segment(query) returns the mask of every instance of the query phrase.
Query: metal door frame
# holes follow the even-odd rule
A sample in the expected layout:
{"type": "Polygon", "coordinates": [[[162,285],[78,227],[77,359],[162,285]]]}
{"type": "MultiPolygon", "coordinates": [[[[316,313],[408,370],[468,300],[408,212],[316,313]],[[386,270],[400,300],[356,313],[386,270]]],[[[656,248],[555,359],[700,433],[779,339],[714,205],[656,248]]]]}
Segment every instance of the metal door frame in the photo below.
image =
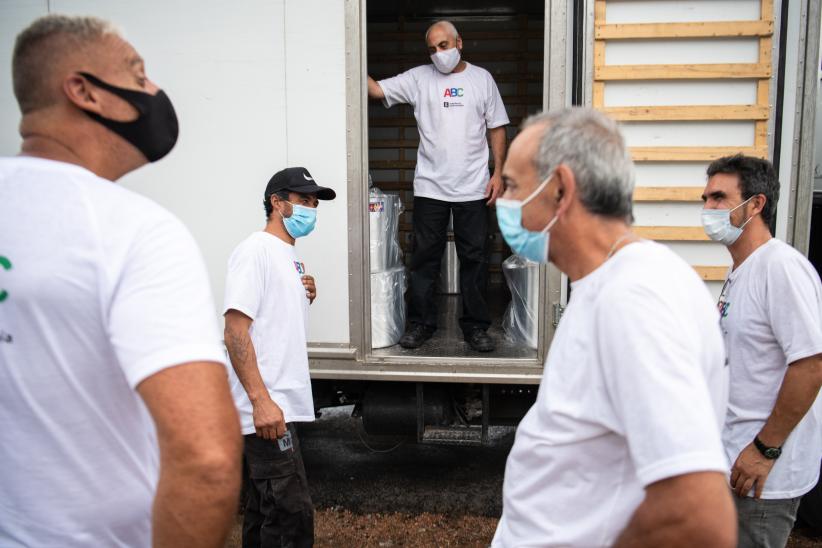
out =
{"type": "MultiPolygon", "coordinates": [[[[553,309],[563,303],[562,275],[553,265],[542,267],[540,273],[541,295],[539,306],[540,326],[536,359],[519,358],[501,360],[492,356],[479,358],[455,357],[374,357],[371,348],[370,271],[368,247],[368,189],[366,184],[368,169],[368,141],[366,80],[367,74],[366,0],[345,0],[345,29],[347,150],[348,208],[348,249],[350,345],[311,346],[312,378],[407,380],[425,380],[447,382],[538,383],[549,345],[555,330],[553,309]]],[[[543,109],[571,105],[572,0],[545,0],[543,109]],[[552,86],[551,82],[563,82],[552,86]]]]}

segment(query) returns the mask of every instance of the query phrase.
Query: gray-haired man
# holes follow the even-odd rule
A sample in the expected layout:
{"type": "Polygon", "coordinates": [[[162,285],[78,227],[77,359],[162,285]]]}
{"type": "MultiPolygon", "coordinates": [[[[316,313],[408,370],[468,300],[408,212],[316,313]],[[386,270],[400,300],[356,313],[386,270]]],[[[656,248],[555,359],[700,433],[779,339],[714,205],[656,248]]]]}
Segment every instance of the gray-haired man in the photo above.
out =
{"type": "Polygon", "coordinates": [[[497,546],[602,546],[615,545],[671,546],[688,545],[732,546],[735,542],[734,509],[724,476],[727,468],[719,433],[724,414],[726,382],[723,347],[712,300],[702,281],[690,267],[666,247],[636,238],[630,228],[634,174],[631,159],[614,121],[589,109],[570,109],[532,118],[513,142],[502,174],[508,188],[496,206],[502,234],[515,252],[541,263],[552,262],[567,275],[573,288],[567,308],[553,340],[536,403],[520,423],[505,472],[503,514],[492,545],[497,546]]]}

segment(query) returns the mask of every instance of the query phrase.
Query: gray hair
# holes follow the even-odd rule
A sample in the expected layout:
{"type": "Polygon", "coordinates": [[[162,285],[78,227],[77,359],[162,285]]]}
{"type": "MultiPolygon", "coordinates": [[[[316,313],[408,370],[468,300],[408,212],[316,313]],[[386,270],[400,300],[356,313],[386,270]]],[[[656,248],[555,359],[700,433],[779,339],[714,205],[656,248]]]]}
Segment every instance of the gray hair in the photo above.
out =
{"type": "Polygon", "coordinates": [[[633,161],[615,121],[600,112],[589,108],[574,107],[561,110],[533,115],[524,121],[523,128],[538,124],[546,126],[534,162],[540,181],[546,180],[560,164],[566,164],[574,174],[581,203],[591,213],[608,217],[624,219],[629,223],[633,222],[632,203],[635,176],[633,161]]]}
{"type": "Polygon", "coordinates": [[[435,27],[440,26],[445,27],[447,31],[448,31],[452,38],[456,39],[460,36],[454,24],[447,20],[439,20],[432,24],[426,31],[425,36],[425,40],[427,44],[429,34],[435,27]]]}
{"type": "Polygon", "coordinates": [[[54,102],[59,88],[55,86],[54,78],[63,76],[55,73],[63,61],[109,34],[119,35],[118,30],[107,21],[94,17],[83,17],[52,14],[38,18],[17,36],[12,57],[12,75],[14,92],[22,113],[48,106],[54,102]]]}

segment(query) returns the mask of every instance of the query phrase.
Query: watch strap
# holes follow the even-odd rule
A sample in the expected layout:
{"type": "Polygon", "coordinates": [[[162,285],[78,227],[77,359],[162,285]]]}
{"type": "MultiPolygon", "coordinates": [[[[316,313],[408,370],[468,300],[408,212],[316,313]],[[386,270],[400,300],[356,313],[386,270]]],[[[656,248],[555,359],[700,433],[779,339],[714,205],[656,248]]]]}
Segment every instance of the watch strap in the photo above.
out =
{"type": "Polygon", "coordinates": [[[782,449],[781,447],[770,447],[766,445],[760,440],[758,436],[755,436],[754,441],[754,445],[758,450],[766,459],[770,459],[772,460],[777,459],[781,455],[782,449]]]}

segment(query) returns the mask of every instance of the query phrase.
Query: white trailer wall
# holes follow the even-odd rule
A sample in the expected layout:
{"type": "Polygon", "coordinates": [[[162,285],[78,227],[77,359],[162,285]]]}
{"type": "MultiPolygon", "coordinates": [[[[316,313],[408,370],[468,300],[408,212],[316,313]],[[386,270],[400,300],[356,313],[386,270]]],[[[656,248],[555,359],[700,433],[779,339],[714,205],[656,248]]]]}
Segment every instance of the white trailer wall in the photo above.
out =
{"type": "Polygon", "coordinates": [[[148,76],[168,92],[176,107],[181,126],[180,140],[174,151],[165,159],[125,177],[120,184],[148,196],[177,214],[193,233],[204,253],[218,309],[223,297],[226,260],[235,244],[264,225],[262,194],[271,174],[287,166],[304,165],[319,183],[337,190],[336,201],[320,205],[317,231],[297,245],[298,254],[317,280],[319,297],[312,308],[310,340],[331,343],[349,343],[347,248],[344,22],[343,2],[332,0],[248,0],[233,3],[223,0],[174,1],[154,0],[3,0],[0,4],[0,68],[5,76],[0,83],[0,156],[15,155],[19,149],[18,114],[10,80],[10,61],[14,38],[33,19],[48,12],[99,16],[114,21],[146,60],[148,76]]]}

